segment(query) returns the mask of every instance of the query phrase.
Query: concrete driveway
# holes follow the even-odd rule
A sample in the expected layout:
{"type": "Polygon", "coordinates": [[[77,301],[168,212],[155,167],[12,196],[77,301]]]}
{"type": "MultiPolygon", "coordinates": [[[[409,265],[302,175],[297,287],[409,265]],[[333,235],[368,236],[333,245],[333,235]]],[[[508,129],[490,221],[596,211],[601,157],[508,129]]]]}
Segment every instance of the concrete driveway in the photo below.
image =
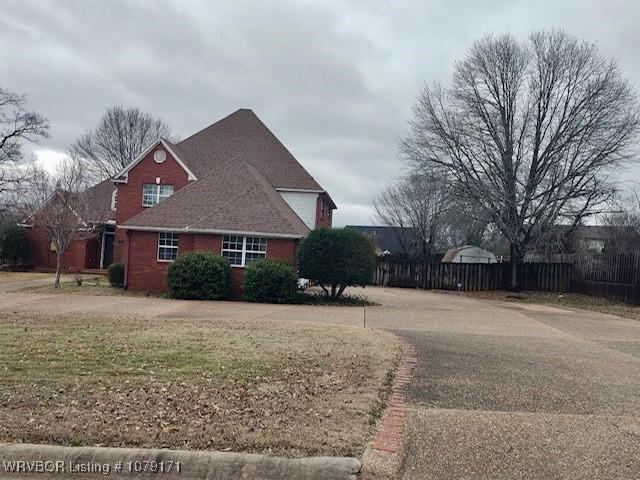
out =
{"type": "Polygon", "coordinates": [[[292,319],[359,326],[365,325],[389,329],[408,339],[415,347],[419,358],[413,382],[409,387],[408,444],[403,479],[412,479],[636,479],[640,478],[640,322],[602,314],[540,305],[517,305],[473,300],[459,296],[411,290],[367,288],[365,293],[382,307],[355,308],[264,305],[229,302],[189,302],[140,297],[102,297],[74,295],[45,295],[3,291],[0,295],[0,310],[90,315],[146,315],[186,318],[259,318],[284,321],[292,319]]]}

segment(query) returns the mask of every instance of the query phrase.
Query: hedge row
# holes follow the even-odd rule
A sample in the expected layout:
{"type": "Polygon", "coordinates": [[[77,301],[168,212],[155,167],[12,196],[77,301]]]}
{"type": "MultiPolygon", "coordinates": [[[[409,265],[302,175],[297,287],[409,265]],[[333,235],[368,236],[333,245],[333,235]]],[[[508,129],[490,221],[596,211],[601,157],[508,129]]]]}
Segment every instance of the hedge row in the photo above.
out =
{"type": "MultiPolygon", "coordinates": [[[[301,243],[298,253],[298,262],[301,276],[309,279],[321,285],[329,298],[334,301],[340,297],[348,285],[366,285],[372,278],[375,260],[372,244],[369,240],[355,232],[344,229],[321,229],[313,230],[301,243]]],[[[167,282],[169,293],[172,297],[184,299],[215,300],[229,298],[231,291],[231,267],[222,257],[211,252],[198,251],[181,254],[169,267],[167,274],[167,282]]],[[[295,270],[288,264],[271,260],[263,260],[246,267],[243,284],[244,298],[250,301],[284,303],[292,301],[296,295],[298,280],[295,270]]]]}
{"type": "MultiPolygon", "coordinates": [[[[229,298],[231,291],[231,269],[229,265],[222,257],[211,252],[188,252],[178,256],[174,262],[170,265],[167,274],[167,284],[170,296],[181,299],[208,300],[217,300],[229,298]]],[[[269,260],[263,260],[246,267],[243,285],[244,296],[246,300],[262,302],[286,302],[295,295],[297,286],[297,275],[291,266],[280,262],[269,260]]]]}

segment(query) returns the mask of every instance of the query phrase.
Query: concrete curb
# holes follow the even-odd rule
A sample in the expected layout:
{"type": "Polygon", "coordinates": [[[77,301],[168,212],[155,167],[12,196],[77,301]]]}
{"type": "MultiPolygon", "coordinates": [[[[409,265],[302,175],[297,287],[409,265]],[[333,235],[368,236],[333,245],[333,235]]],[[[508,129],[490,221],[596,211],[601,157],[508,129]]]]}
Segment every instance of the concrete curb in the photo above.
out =
{"type": "Polygon", "coordinates": [[[355,457],[316,457],[296,459],[249,454],[218,452],[92,447],[69,447],[31,444],[0,444],[0,478],[77,478],[86,479],[111,478],[148,479],[159,478],[163,479],[258,480],[355,480],[360,472],[361,464],[355,457]],[[20,468],[21,464],[26,472],[11,472],[10,468],[20,468]],[[155,467],[155,475],[151,470],[155,467]]]}

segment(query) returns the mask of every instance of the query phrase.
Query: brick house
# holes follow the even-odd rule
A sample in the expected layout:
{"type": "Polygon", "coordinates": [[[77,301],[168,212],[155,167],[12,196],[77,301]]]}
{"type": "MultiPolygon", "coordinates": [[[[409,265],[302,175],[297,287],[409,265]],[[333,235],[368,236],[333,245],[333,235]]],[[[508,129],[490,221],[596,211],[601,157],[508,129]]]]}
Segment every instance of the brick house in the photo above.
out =
{"type": "MultiPolygon", "coordinates": [[[[81,219],[87,224],[95,227],[95,234],[72,243],[62,256],[62,263],[65,270],[76,270],[76,271],[107,268],[113,261],[113,254],[116,212],[115,207],[112,203],[114,196],[114,185],[112,180],[108,179],[99,183],[83,192],[81,201],[87,205],[84,214],[88,217],[81,219]]],[[[30,220],[26,220],[25,226],[30,229],[29,235],[31,262],[36,268],[52,270],[56,269],[56,251],[54,245],[45,229],[31,224],[30,220]]]]}
{"type": "MultiPolygon", "coordinates": [[[[223,256],[232,265],[232,286],[235,294],[239,294],[245,266],[262,258],[282,260],[295,266],[297,244],[312,228],[332,225],[332,212],[336,207],[330,196],[303,167],[251,110],[241,109],[176,144],[161,138],[151,145],[134,161],[114,177],[95,186],[93,196],[103,212],[110,211],[102,226],[102,233],[81,245],[73,245],[63,260],[66,268],[104,268],[112,261],[125,261],[125,288],[160,292],[166,289],[166,269],[179,253],[198,250],[213,251],[223,256]]],[[[48,244],[32,232],[32,245],[37,266],[51,266],[45,262],[48,244]]]]}

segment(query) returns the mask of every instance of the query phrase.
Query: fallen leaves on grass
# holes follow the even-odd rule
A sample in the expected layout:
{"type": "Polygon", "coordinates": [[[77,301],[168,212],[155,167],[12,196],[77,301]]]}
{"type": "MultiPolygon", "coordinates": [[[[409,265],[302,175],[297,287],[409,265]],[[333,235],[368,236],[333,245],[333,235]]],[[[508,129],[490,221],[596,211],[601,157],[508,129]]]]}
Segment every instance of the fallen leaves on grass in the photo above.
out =
{"type": "Polygon", "coordinates": [[[360,455],[372,432],[368,413],[378,407],[388,372],[392,370],[400,352],[395,337],[369,329],[276,322],[143,319],[86,320],[79,318],[0,315],[0,369],[4,372],[0,384],[0,440],[85,445],[128,446],[228,450],[290,455],[360,455]]]}

